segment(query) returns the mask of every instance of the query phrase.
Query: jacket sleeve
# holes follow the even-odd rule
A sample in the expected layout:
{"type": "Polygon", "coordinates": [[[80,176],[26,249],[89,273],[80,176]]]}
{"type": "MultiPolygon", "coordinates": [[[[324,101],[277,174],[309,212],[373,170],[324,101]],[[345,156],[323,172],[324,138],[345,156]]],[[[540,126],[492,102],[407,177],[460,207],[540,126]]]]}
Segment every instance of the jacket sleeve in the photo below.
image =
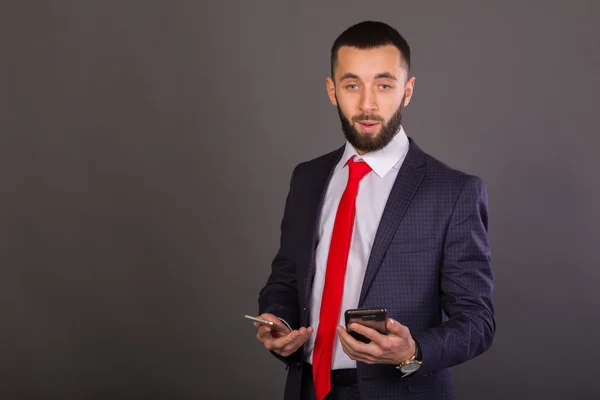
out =
{"type": "MultiPolygon", "coordinates": [[[[292,174],[289,191],[286,200],[283,218],[281,223],[280,246],[278,251],[271,264],[271,272],[265,285],[260,292],[258,301],[259,305],[259,314],[270,313],[285,321],[293,329],[299,329],[300,317],[296,268],[294,260],[294,211],[295,202],[294,183],[297,178],[297,166],[292,174]]],[[[289,364],[290,360],[297,358],[297,352],[285,358],[273,353],[276,357],[289,364]]]]}
{"type": "Polygon", "coordinates": [[[493,291],[493,280],[490,262],[490,248],[487,234],[488,220],[486,187],[479,177],[471,177],[464,185],[456,200],[446,233],[441,270],[440,284],[442,308],[448,319],[438,326],[414,333],[414,339],[420,344],[422,356],[422,367],[413,375],[418,376],[427,374],[451,367],[471,359],[487,350],[491,345],[495,331],[495,323],[492,299],[493,291]]]}

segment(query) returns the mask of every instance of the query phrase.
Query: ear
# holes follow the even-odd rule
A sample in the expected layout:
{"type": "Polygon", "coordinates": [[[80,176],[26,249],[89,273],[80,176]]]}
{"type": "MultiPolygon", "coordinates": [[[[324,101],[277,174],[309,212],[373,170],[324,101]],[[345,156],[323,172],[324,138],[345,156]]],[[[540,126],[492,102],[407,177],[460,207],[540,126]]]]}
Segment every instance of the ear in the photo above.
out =
{"type": "Polygon", "coordinates": [[[333,105],[337,105],[337,102],[335,94],[335,85],[333,81],[330,77],[326,77],[326,88],[328,96],[330,100],[333,105]]]}
{"type": "Polygon", "coordinates": [[[409,104],[411,99],[413,95],[415,82],[415,78],[414,76],[410,78],[409,78],[405,84],[405,96],[404,105],[405,107],[409,104]]]}

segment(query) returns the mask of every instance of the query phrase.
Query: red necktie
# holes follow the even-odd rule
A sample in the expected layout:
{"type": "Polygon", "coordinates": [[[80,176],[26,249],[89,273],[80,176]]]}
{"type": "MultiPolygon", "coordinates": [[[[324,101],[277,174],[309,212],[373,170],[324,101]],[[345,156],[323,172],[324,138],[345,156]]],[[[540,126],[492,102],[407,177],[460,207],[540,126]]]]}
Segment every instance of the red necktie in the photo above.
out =
{"type": "Polygon", "coordinates": [[[354,162],[351,158],[348,162],[349,171],[348,182],[339,204],[333,228],[326,270],[325,282],[322,297],[319,322],[313,353],[313,376],[317,400],[322,400],[331,390],[330,374],[334,340],[336,335],[336,329],[339,319],[346,267],[350,247],[356,207],[356,197],[360,181],[371,169],[366,162],[354,162]]]}

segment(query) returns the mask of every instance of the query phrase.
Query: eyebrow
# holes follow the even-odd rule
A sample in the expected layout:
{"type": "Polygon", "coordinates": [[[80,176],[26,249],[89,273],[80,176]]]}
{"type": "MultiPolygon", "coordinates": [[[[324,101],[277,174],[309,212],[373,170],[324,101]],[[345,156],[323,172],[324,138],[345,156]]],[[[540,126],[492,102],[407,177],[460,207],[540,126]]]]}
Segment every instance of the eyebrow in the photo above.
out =
{"type": "MultiPolygon", "coordinates": [[[[375,79],[379,79],[386,78],[396,80],[398,79],[392,74],[388,72],[383,72],[385,73],[380,73],[375,76],[375,79]]],[[[346,79],[353,79],[360,80],[360,78],[356,75],[352,73],[345,73],[340,77],[340,81],[342,81],[346,79]]]]}
{"type": "Polygon", "coordinates": [[[360,80],[360,79],[357,75],[350,73],[345,73],[340,77],[340,81],[347,79],[353,79],[360,80]]]}
{"type": "Polygon", "coordinates": [[[375,79],[387,78],[390,79],[397,80],[397,79],[393,74],[386,72],[385,73],[381,73],[375,76],[375,79]]]}

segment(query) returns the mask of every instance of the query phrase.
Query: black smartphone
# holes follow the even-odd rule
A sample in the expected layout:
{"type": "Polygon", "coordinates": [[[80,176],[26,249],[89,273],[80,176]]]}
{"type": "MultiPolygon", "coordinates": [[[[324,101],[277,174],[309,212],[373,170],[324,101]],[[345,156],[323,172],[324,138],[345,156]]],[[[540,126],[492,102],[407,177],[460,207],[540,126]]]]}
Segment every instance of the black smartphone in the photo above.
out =
{"type": "Polygon", "coordinates": [[[359,309],[350,309],[345,311],[345,317],[346,329],[349,334],[357,340],[366,343],[370,343],[370,339],[354,331],[348,329],[348,326],[352,323],[357,323],[366,326],[375,330],[382,334],[387,334],[388,332],[386,327],[387,315],[387,310],[384,308],[363,308],[359,309]]]}

